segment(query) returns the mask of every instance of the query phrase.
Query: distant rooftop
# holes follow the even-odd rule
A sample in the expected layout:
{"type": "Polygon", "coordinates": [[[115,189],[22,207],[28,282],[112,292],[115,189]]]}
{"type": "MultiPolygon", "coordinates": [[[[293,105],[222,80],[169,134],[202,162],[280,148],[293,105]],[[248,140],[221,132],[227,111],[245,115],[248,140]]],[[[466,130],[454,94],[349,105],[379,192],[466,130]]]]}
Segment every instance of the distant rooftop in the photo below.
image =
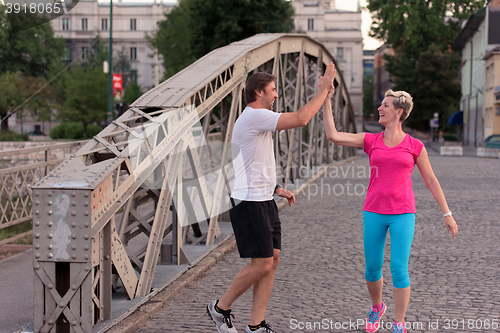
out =
{"type": "Polygon", "coordinates": [[[329,31],[360,31],[360,29],[356,28],[347,28],[337,27],[333,27],[331,28],[327,28],[324,30],[329,31]]]}
{"type": "Polygon", "coordinates": [[[355,11],[343,9],[328,9],[324,12],[329,13],[357,13],[361,11],[355,11]]]}
{"type": "Polygon", "coordinates": [[[459,34],[456,38],[452,45],[453,49],[458,50],[462,50],[465,46],[468,40],[477,32],[480,25],[485,18],[486,14],[486,7],[478,10],[472,14],[468,20],[467,20],[459,34]]]}

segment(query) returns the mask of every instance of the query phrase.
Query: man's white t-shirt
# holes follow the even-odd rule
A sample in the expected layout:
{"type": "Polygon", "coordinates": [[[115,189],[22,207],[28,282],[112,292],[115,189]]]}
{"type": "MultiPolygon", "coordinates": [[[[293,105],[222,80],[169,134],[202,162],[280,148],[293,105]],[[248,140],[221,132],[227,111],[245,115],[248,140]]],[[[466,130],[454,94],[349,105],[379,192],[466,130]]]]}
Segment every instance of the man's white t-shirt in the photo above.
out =
{"type": "Polygon", "coordinates": [[[266,201],[273,199],[273,194],[276,184],[276,168],[273,143],[272,134],[276,129],[277,122],[281,114],[265,109],[254,109],[247,106],[235,123],[232,138],[232,144],[240,149],[232,149],[235,178],[234,187],[231,197],[235,199],[247,201],[266,201]]]}

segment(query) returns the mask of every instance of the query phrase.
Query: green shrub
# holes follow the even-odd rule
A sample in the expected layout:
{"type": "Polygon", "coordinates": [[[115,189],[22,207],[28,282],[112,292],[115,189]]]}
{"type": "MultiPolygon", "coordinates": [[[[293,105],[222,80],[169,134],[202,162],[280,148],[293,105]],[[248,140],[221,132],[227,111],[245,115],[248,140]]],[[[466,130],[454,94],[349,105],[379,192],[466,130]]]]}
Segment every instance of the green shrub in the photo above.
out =
{"type": "Polygon", "coordinates": [[[3,130],[1,131],[0,132],[0,141],[29,141],[29,137],[28,134],[19,134],[15,132],[7,130],[3,130]]]}
{"type": "Polygon", "coordinates": [[[62,123],[56,126],[51,130],[50,134],[51,138],[56,139],[75,139],[82,138],[83,136],[83,125],[78,123],[74,123],[66,122],[67,123],[62,123]]]}
{"type": "Polygon", "coordinates": [[[87,134],[88,138],[91,138],[96,135],[102,131],[102,127],[98,125],[94,124],[89,124],[87,127],[87,134]]]}
{"type": "Polygon", "coordinates": [[[445,141],[457,141],[456,134],[452,133],[443,133],[443,137],[445,141]]]}
{"type": "MultiPolygon", "coordinates": [[[[65,122],[59,125],[55,126],[50,133],[50,137],[54,139],[84,139],[83,130],[83,125],[79,123],[65,122]]],[[[89,124],[87,127],[87,138],[90,138],[94,136],[99,133],[103,129],[99,125],[93,124],[89,124]]]]}

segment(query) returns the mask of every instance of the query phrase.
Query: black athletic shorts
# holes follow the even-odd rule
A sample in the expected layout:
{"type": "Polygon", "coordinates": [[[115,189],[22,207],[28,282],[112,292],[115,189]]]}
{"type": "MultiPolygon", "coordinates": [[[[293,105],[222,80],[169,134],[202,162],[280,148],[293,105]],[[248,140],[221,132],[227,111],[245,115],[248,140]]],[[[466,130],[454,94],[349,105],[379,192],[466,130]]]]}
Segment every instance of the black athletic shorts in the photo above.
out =
{"type": "Polygon", "coordinates": [[[230,217],[241,259],[242,258],[266,258],[273,257],[273,249],[281,249],[281,225],[278,208],[274,200],[260,202],[254,201],[244,201],[234,200],[235,206],[230,209],[230,217]]]}

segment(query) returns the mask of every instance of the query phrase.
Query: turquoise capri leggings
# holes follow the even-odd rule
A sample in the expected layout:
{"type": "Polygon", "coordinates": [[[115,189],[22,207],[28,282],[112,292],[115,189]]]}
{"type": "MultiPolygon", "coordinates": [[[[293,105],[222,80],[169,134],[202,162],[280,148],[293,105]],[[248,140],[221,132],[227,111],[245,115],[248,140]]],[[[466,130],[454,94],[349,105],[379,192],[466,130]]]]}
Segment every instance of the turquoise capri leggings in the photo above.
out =
{"type": "Polygon", "coordinates": [[[364,242],[365,264],[365,277],[368,282],[376,282],[382,278],[382,268],[384,260],[384,250],[387,232],[389,230],[391,242],[390,243],[390,267],[394,288],[406,288],[410,286],[410,281],[408,271],[408,265],[411,246],[414,234],[415,224],[415,213],[399,214],[380,214],[371,212],[363,211],[363,230],[364,242]]]}

